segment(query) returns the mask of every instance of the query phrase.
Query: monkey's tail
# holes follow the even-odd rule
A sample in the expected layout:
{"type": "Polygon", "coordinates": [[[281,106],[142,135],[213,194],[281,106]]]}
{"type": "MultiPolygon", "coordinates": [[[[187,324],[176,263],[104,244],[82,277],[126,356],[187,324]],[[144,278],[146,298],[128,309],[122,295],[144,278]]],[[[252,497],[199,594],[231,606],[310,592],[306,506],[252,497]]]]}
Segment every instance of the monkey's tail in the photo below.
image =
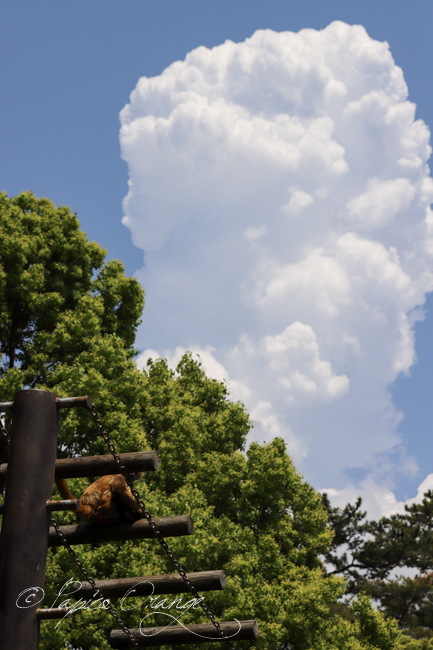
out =
{"type": "Polygon", "coordinates": [[[60,479],[56,478],[55,481],[59,491],[63,499],[70,500],[76,500],[76,498],[70,491],[65,479],[60,479]]]}
{"type": "Polygon", "coordinates": [[[81,504],[71,492],[67,484],[65,479],[57,479],[56,477],[55,481],[61,496],[64,499],[75,501],[77,501],[77,509],[75,514],[80,518],[84,518],[89,521],[92,521],[94,511],[90,506],[85,504],[81,504]]]}

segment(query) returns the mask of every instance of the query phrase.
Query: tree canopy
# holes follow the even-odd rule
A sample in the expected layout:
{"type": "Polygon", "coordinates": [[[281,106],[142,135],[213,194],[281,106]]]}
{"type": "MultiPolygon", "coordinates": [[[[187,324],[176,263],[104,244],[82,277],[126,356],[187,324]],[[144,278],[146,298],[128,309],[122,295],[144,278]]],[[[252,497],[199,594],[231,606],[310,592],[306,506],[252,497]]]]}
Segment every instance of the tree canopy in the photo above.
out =
{"type": "Polygon", "coordinates": [[[382,518],[378,521],[367,521],[360,498],[355,504],[347,504],[344,509],[332,508],[325,494],[323,499],[335,536],[325,556],[331,575],[343,575],[347,577],[347,594],[354,595],[362,591],[368,593],[379,605],[382,610],[396,619],[405,633],[415,638],[433,638],[433,491],[427,491],[421,502],[406,506],[404,513],[382,518]],[[408,575],[408,569],[412,569],[412,576],[408,575]]]}
{"type": "MultiPolygon", "coordinates": [[[[264,445],[253,443],[246,451],[246,437],[251,425],[243,404],[231,402],[227,384],[208,378],[199,362],[186,354],[174,372],[163,359],[150,362],[143,372],[134,364],[134,339],[143,306],[143,291],[136,279],[126,277],[120,261],[105,261],[105,251],[81,232],[78,220],[67,207],[56,207],[47,199],[38,199],[28,192],[10,200],[4,193],[0,197],[0,342],[2,354],[0,373],[0,401],[10,401],[19,388],[46,388],[62,396],[91,395],[119,451],[158,450],[162,468],[137,486],[153,516],[192,514],[195,526],[193,536],[167,540],[186,571],[224,569],[228,577],[225,591],[202,594],[219,620],[258,619],[260,627],[259,649],[322,650],[392,649],[399,634],[395,622],[376,611],[362,593],[342,615],[338,602],[346,589],[343,577],[327,576],[319,556],[327,554],[333,538],[321,497],[297,472],[280,438],[264,445]]],[[[75,547],[94,579],[173,573],[169,560],[152,540],[75,547]]],[[[108,649],[108,630],[118,627],[104,610],[81,610],[65,621],[43,622],[40,647],[46,650],[65,648],[108,649]]],[[[88,414],[74,410],[61,414],[58,457],[108,453],[88,414]]],[[[57,547],[50,550],[47,567],[45,606],[51,606],[68,578],[81,578],[65,549],[57,547]]],[[[126,623],[135,628],[144,616],[146,625],[167,623],[166,617],[143,608],[121,613],[126,623]]],[[[191,610],[182,615],[181,622],[203,622],[202,613],[191,610]]],[[[69,481],[73,492],[79,496],[87,481],[69,481]]],[[[75,521],[72,513],[56,513],[56,518],[62,523],[75,521]]]]}

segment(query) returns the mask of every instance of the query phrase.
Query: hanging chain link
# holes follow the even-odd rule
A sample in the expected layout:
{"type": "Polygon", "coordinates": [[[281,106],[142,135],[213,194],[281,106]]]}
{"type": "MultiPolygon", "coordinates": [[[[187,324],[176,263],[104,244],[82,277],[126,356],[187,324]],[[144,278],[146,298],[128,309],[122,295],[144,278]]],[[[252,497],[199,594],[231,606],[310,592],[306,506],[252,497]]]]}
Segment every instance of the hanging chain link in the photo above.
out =
{"type": "Polygon", "coordinates": [[[133,495],[140,507],[152,530],[154,535],[184,581],[195,599],[199,599],[200,606],[216,629],[220,637],[231,650],[236,650],[236,648],[229,638],[225,637],[224,633],[219,623],[205,602],[200,597],[196,589],[187,576],[186,573],[180,564],[164,539],[156,524],[134,486],[130,474],[122,463],[120,458],[116,451],[115,447],[103,425],[100,419],[95,405],[92,403],[90,410],[100,433],[107,445],[120,471],[124,476],[130,488],[133,495]]]}
{"type": "MultiPolygon", "coordinates": [[[[89,573],[68,542],[57,522],[51,514],[50,516],[50,520],[67,551],[79,569],[86,579],[91,585],[94,591],[92,598],[99,596],[104,598],[104,596],[89,573]]],[[[104,599],[104,608],[108,610],[112,616],[136,648],[141,649],[141,646],[132,634],[130,630],[126,625],[112,606],[108,599],[104,599]]]]}

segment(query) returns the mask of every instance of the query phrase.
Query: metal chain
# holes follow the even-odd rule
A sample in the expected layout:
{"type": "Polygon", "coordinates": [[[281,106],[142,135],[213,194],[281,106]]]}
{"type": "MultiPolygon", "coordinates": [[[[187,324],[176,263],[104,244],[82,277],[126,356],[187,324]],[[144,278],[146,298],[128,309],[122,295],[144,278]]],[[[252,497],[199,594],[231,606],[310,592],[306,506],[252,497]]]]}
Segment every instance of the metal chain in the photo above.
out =
{"type": "Polygon", "coordinates": [[[220,637],[228,646],[232,650],[236,650],[234,644],[226,637],[220,625],[207,605],[200,597],[197,591],[188,578],[184,570],[167,544],[152,517],[146,508],[145,504],[140,498],[139,494],[135,488],[129,473],[126,469],[116,451],[115,447],[103,425],[98,415],[96,407],[93,403],[90,410],[100,433],[107,445],[120,471],[124,476],[130,488],[133,495],[140,507],[152,530],[154,535],[184,581],[195,598],[199,599],[200,606],[216,629],[220,637]]]}
{"type": "MultiPolygon", "coordinates": [[[[99,595],[104,598],[104,596],[87,570],[70,545],[57,522],[51,514],[50,516],[50,520],[67,551],[79,569],[86,579],[91,585],[94,591],[92,598],[99,595]]],[[[140,650],[141,646],[132,634],[129,628],[127,627],[109,601],[105,599],[106,609],[108,609],[113,618],[114,618],[123,631],[129,638],[133,645],[140,650]]]]}

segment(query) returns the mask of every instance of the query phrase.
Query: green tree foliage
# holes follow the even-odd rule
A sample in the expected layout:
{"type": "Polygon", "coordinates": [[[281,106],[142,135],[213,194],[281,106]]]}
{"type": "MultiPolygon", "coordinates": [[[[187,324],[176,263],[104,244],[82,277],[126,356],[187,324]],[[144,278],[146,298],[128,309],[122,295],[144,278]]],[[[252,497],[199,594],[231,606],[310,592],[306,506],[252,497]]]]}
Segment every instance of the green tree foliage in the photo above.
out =
{"type": "Polygon", "coordinates": [[[396,650],[433,650],[433,639],[429,638],[425,638],[415,639],[411,637],[406,635],[402,635],[398,640],[396,644],[396,650]]]}
{"type": "MultiPolygon", "coordinates": [[[[0,342],[3,360],[0,372],[0,401],[11,400],[18,389],[33,387],[49,389],[61,396],[91,395],[119,451],[158,450],[162,468],[137,486],[154,516],[192,514],[195,528],[193,536],[167,540],[186,571],[224,569],[228,577],[225,591],[203,594],[219,620],[258,619],[261,630],[257,648],[289,650],[348,650],[373,649],[391,650],[399,634],[396,625],[374,609],[363,594],[340,616],[337,602],[344,592],[344,579],[326,576],[318,556],[326,553],[333,538],[320,497],[297,473],[280,438],[262,446],[254,442],[245,453],[245,440],[251,424],[242,404],[231,402],[226,384],[207,378],[200,364],[186,354],[174,372],[163,360],[151,362],[144,372],[134,366],[134,337],[143,305],[143,293],[136,279],[126,278],[120,262],[105,262],[105,252],[82,233],[77,220],[68,208],[56,208],[50,201],[25,193],[14,199],[0,196],[0,342]]],[[[76,546],[79,556],[95,578],[114,578],[173,573],[173,566],[154,540],[76,546]]],[[[108,630],[118,627],[104,610],[78,609],[68,620],[43,622],[41,644],[43,650],[67,648],[108,649],[108,630]]],[[[58,456],[108,453],[87,412],[73,410],[61,413],[58,456]]],[[[51,549],[48,556],[45,607],[75,601],[64,586],[68,578],[82,578],[64,548],[51,549]]],[[[121,615],[131,627],[169,623],[167,616],[154,611],[168,606],[176,596],[167,596],[160,604],[130,598],[121,615]]],[[[186,608],[170,612],[183,623],[204,621],[201,611],[186,608]]],[[[79,496],[87,481],[70,481],[70,488],[79,496]]],[[[73,513],[56,513],[59,523],[74,522],[73,513]]],[[[190,598],[182,596],[184,606],[190,598]]]]}
{"type": "Polygon", "coordinates": [[[323,502],[328,511],[329,521],[335,533],[333,541],[325,556],[327,564],[333,567],[329,575],[347,575],[347,592],[352,595],[363,591],[369,594],[386,614],[396,619],[403,631],[413,637],[433,637],[433,491],[427,491],[420,504],[406,505],[404,513],[382,518],[378,521],[365,521],[365,512],[361,511],[361,498],[353,505],[347,504],[344,509],[332,508],[327,497],[323,495],[323,502]],[[418,571],[415,577],[395,576],[396,570],[409,567],[418,571]]]}

